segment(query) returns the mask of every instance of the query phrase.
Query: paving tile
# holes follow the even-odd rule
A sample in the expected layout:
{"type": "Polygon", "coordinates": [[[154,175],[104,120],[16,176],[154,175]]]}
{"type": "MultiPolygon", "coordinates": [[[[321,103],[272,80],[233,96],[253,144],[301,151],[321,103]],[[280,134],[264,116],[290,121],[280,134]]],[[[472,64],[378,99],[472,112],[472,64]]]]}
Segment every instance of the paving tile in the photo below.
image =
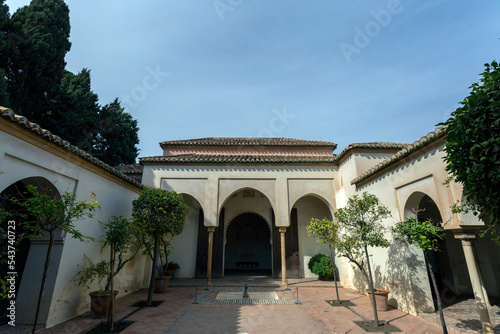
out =
{"type": "MultiPolygon", "coordinates": [[[[374,319],[369,298],[353,290],[339,288],[340,299],[350,300],[357,305],[350,309],[343,307],[334,307],[325,302],[325,299],[336,299],[333,282],[323,282],[311,280],[292,280],[293,289],[298,286],[301,305],[209,305],[193,304],[196,291],[193,286],[203,286],[204,280],[177,280],[177,286],[171,286],[165,294],[155,294],[154,300],[165,300],[162,304],[155,308],[144,308],[138,311],[127,319],[136,322],[121,333],[127,334],[186,333],[213,333],[217,334],[230,333],[269,333],[273,334],[286,333],[325,333],[334,334],[350,332],[350,334],[363,333],[362,329],[352,322],[361,319],[356,313],[368,319],[374,319]],[[197,285],[186,286],[190,282],[197,285]]],[[[387,312],[379,312],[379,318],[387,320],[401,329],[403,333],[430,334],[442,333],[439,323],[434,322],[431,315],[426,315],[428,320],[406,314],[398,310],[393,309],[387,312]]],[[[480,329],[474,328],[479,318],[475,309],[474,301],[464,301],[444,310],[450,332],[461,333],[480,333],[480,329]]],[[[63,334],[84,332],[102,321],[88,318],[88,313],[48,329],[39,331],[38,334],[63,334]]],[[[147,299],[147,290],[141,290],[117,300],[117,314],[125,315],[137,308],[130,307],[134,302],[147,299]]],[[[21,327],[14,331],[0,326],[0,333],[29,333],[29,326],[24,332],[21,327]]],[[[492,309],[492,320],[496,324],[500,314],[498,307],[492,309]]],[[[271,286],[274,281],[278,288],[280,281],[264,280],[263,286],[271,286]]],[[[229,282],[231,286],[238,286],[238,277],[229,282]]],[[[500,333],[500,326],[497,326],[495,333],[500,333]]],[[[198,294],[202,293],[198,288],[198,294]]]]}

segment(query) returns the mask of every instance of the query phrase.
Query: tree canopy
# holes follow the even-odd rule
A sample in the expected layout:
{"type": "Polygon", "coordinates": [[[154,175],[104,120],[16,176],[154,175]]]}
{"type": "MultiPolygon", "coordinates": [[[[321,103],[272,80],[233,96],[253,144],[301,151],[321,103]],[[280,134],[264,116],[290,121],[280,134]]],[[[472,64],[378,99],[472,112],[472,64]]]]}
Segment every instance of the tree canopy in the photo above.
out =
{"type": "Polygon", "coordinates": [[[500,65],[494,61],[490,64],[485,64],[486,69],[481,75],[480,82],[472,84],[470,95],[461,102],[461,106],[454,111],[449,119],[443,123],[447,128],[447,141],[445,149],[446,153],[447,170],[451,173],[455,180],[463,185],[463,193],[466,199],[466,203],[481,219],[494,225],[500,226],[500,65]]]}
{"type": "Polygon", "coordinates": [[[70,31],[69,9],[63,0],[32,0],[30,4],[19,9],[10,17],[7,6],[1,0],[0,5],[0,105],[12,108],[17,113],[27,117],[30,121],[35,122],[73,144],[111,165],[117,165],[134,163],[139,151],[136,146],[139,142],[137,121],[121,107],[118,99],[104,106],[100,106],[98,95],[91,90],[91,81],[90,70],[85,68],[77,74],[67,71],[65,57],[71,46],[69,39],[70,31]]]}

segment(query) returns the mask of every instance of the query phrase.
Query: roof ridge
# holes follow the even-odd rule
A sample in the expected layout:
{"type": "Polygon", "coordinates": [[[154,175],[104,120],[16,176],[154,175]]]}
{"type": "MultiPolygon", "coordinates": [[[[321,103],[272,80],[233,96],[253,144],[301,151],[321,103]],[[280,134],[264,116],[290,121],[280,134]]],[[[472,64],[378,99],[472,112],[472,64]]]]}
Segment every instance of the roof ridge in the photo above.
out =
{"type": "Polygon", "coordinates": [[[350,144],[340,152],[337,156],[337,161],[341,161],[349,152],[357,148],[370,149],[404,149],[412,144],[406,143],[384,142],[366,142],[364,143],[354,143],[350,144]]]}
{"type": "Polygon", "coordinates": [[[51,133],[51,131],[42,128],[39,124],[29,121],[27,117],[15,113],[12,109],[0,106],[0,115],[4,118],[8,119],[12,122],[18,124],[19,126],[31,131],[45,139],[58,145],[75,155],[88,161],[102,169],[140,188],[144,187],[143,185],[124,174],[108,164],[90,154],[58,136],[51,133]]]}
{"type": "Polygon", "coordinates": [[[399,151],[392,156],[388,158],[383,161],[362,174],[350,182],[353,185],[358,183],[366,179],[384,169],[394,164],[399,161],[408,156],[417,150],[427,146],[443,137],[447,134],[447,130],[446,126],[441,126],[430,132],[427,135],[423,136],[418,140],[399,151]]]}
{"type": "Polygon", "coordinates": [[[328,147],[335,149],[337,145],[333,142],[321,141],[306,140],[282,137],[207,137],[203,138],[165,141],[160,142],[160,146],[164,149],[164,146],[280,146],[291,147],[295,146],[328,147]]]}

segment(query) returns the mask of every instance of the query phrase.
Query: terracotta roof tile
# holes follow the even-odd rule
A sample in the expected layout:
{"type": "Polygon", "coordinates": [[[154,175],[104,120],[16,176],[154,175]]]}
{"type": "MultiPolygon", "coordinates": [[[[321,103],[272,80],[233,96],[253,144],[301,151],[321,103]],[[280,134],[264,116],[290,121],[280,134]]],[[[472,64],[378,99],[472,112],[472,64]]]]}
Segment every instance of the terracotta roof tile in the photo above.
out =
{"type": "Polygon", "coordinates": [[[354,143],[347,146],[341,153],[337,155],[336,161],[339,162],[346,157],[349,153],[355,149],[365,149],[382,150],[386,149],[399,150],[404,149],[412,144],[404,143],[379,142],[371,142],[369,143],[354,143]]]}
{"type": "Polygon", "coordinates": [[[48,130],[42,128],[36,123],[32,123],[25,117],[17,114],[10,109],[0,106],[0,116],[9,120],[28,130],[33,132],[45,139],[58,145],[72,153],[85,159],[112,174],[138,187],[143,188],[142,184],[124,174],[116,169],[77,147],[64,140],[58,136],[54,135],[48,130]]]}
{"type": "Polygon", "coordinates": [[[126,165],[114,166],[115,169],[125,174],[141,174],[143,171],[143,166],[140,164],[130,164],[126,165]]]}
{"type": "Polygon", "coordinates": [[[398,152],[391,157],[385,160],[356,178],[351,181],[351,184],[357,184],[377,173],[394,164],[413,153],[446,136],[447,132],[445,126],[442,126],[429,133],[413,143],[414,144],[409,145],[398,152]]]}
{"type": "Polygon", "coordinates": [[[218,164],[229,163],[335,163],[335,155],[274,155],[240,154],[236,155],[202,154],[184,154],[186,155],[164,156],[143,157],[139,159],[141,163],[214,163],[218,164]]]}
{"type": "Polygon", "coordinates": [[[166,146],[277,146],[284,147],[282,146],[295,147],[328,147],[332,148],[332,152],[336,148],[337,144],[331,142],[321,141],[317,141],[301,140],[289,138],[270,138],[256,137],[252,138],[242,137],[208,137],[210,138],[205,138],[182,140],[166,141],[159,143],[162,148],[166,146]]]}

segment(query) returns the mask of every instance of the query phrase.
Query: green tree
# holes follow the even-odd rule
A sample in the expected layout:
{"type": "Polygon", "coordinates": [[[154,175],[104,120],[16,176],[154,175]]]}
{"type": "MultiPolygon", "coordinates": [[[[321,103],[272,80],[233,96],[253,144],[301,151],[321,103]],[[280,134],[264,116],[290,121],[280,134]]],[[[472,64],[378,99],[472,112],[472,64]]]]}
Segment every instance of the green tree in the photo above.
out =
{"type": "Polygon", "coordinates": [[[337,302],[340,306],[340,301],[338,289],[336,273],[335,266],[335,260],[332,248],[335,248],[338,241],[340,227],[338,223],[325,218],[321,219],[313,218],[310,223],[307,227],[307,232],[309,236],[315,237],[319,240],[316,241],[323,244],[328,244],[330,251],[330,258],[332,266],[333,275],[335,283],[337,302]]]}
{"type": "Polygon", "coordinates": [[[53,108],[52,101],[58,97],[60,84],[63,76],[66,63],[64,59],[71,46],[69,39],[70,32],[69,9],[63,0],[32,0],[30,4],[19,9],[11,17],[11,33],[15,42],[11,47],[10,58],[8,62],[7,74],[9,86],[9,96],[12,108],[18,113],[23,115],[45,127],[47,120],[51,118],[53,108]]]}
{"type": "Polygon", "coordinates": [[[109,246],[110,248],[110,253],[109,274],[105,290],[111,290],[110,299],[110,311],[108,317],[108,329],[111,334],[114,328],[114,278],[125,265],[127,263],[133,259],[139,250],[139,244],[131,221],[121,216],[112,216],[107,223],[103,223],[105,228],[104,241],[104,247],[109,246]]]}
{"type": "Polygon", "coordinates": [[[102,107],[99,113],[99,117],[96,140],[92,154],[113,166],[134,163],[139,151],[136,146],[139,142],[137,121],[133,119],[129,113],[125,112],[117,98],[112,102],[102,107]]]}
{"type": "MultiPolygon", "coordinates": [[[[470,95],[461,102],[461,107],[457,108],[446,122],[439,124],[447,126],[446,155],[447,169],[457,181],[463,185],[463,193],[466,199],[466,205],[465,209],[470,208],[484,221],[494,226],[500,226],[500,65],[494,61],[489,64],[485,64],[486,70],[481,74],[480,83],[472,83],[470,95]]],[[[496,241],[500,243],[500,237],[496,241]]]]}
{"type": "Polygon", "coordinates": [[[84,68],[80,73],[74,74],[66,70],[65,56],[71,46],[69,39],[70,32],[69,9],[63,0],[32,0],[30,4],[17,10],[9,19],[8,7],[1,0],[0,7],[0,104],[11,108],[17,113],[27,117],[31,122],[35,122],[89,153],[94,155],[110,165],[117,165],[134,163],[139,151],[136,146],[139,142],[137,121],[121,107],[118,99],[104,106],[98,104],[98,95],[91,90],[90,70],[84,68]]]}
{"type": "Polygon", "coordinates": [[[26,229],[28,234],[21,237],[27,237],[35,239],[45,235],[49,235],[49,242],[44,267],[40,289],[32,332],[35,334],[41,302],[45,287],[46,279],[56,232],[61,231],[66,232],[76,239],[83,240],[90,237],[85,236],[75,228],[74,222],[85,217],[92,218],[94,210],[100,206],[95,199],[94,193],[90,201],[77,201],[76,195],[66,192],[61,196],[56,192],[49,189],[44,190],[32,185],[28,185],[26,191],[20,198],[16,197],[12,197],[11,201],[17,209],[13,212],[8,213],[23,218],[19,224],[26,229]]]}
{"type": "Polygon", "coordinates": [[[50,129],[57,129],[57,134],[66,140],[91,154],[96,140],[97,128],[100,107],[98,101],[98,95],[91,90],[91,83],[90,70],[84,69],[76,75],[66,70],[61,82],[58,98],[54,101],[52,117],[47,120],[47,127],[50,129]]]}
{"type": "Polygon", "coordinates": [[[154,279],[156,270],[160,240],[164,239],[168,235],[175,236],[182,232],[188,208],[184,201],[182,196],[173,191],[170,192],[163,189],[146,189],[141,192],[138,198],[133,201],[133,211],[132,215],[137,225],[139,234],[154,240],[151,276],[146,307],[151,305],[154,286],[154,279]]]}
{"type": "Polygon", "coordinates": [[[372,306],[376,325],[379,326],[373,283],[373,279],[368,250],[368,247],[388,247],[389,243],[384,237],[384,229],[381,223],[381,220],[390,216],[389,210],[384,206],[380,204],[379,200],[375,195],[364,192],[362,196],[356,195],[349,198],[346,206],[337,210],[334,214],[335,218],[340,226],[341,232],[335,246],[340,255],[345,257],[357,266],[365,278],[372,298],[372,306]]]}
{"type": "Polygon", "coordinates": [[[431,266],[431,262],[429,256],[429,251],[439,251],[439,239],[442,239],[443,229],[441,226],[436,226],[430,221],[419,222],[416,217],[412,217],[403,222],[399,222],[391,228],[396,240],[410,245],[414,245],[423,251],[431,278],[434,290],[437,300],[439,314],[443,331],[444,334],[448,334],[442,308],[442,304],[440,295],[434,273],[431,266]]]}
{"type": "Polygon", "coordinates": [[[5,69],[7,65],[8,53],[10,48],[10,44],[8,38],[8,27],[10,18],[9,14],[9,10],[8,6],[4,2],[4,0],[0,0],[0,106],[9,107],[9,101],[7,89],[8,89],[6,77],[5,69]]]}

